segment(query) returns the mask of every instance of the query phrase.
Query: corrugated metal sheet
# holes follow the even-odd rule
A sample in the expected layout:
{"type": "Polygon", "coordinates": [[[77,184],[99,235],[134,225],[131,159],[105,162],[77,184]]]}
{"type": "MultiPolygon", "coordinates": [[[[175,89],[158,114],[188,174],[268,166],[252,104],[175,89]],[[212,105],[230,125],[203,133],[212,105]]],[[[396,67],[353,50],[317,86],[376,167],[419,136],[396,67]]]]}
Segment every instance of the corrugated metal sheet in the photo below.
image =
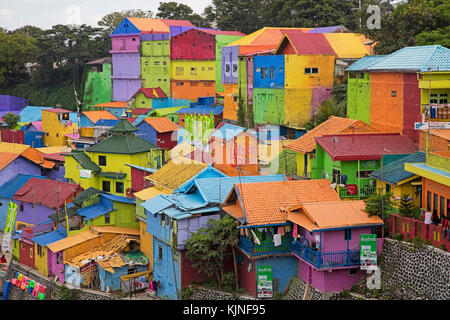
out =
{"type": "Polygon", "coordinates": [[[364,46],[361,38],[357,34],[351,33],[326,33],[324,35],[333,49],[336,54],[338,58],[345,59],[354,59],[361,58],[369,54],[368,49],[364,46]]]}
{"type": "Polygon", "coordinates": [[[44,176],[29,175],[23,174],[18,174],[1,186],[0,187],[0,197],[7,199],[12,199],[14,195],[29,179],[34,178],[42,179],[46,179],[46,177],[44,176]]]}

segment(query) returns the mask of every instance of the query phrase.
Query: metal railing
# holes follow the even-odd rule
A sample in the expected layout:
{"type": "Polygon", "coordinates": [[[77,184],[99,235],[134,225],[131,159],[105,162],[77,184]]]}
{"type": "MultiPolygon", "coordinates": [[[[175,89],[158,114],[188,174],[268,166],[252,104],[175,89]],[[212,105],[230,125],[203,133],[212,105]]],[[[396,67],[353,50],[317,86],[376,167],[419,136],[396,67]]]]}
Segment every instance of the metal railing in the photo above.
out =
{"type": "Polygon", "coordinates": [[[243,237],[241,237],[238,245],[240,249],[247,253],[251,255],[261,255],[272,254],[289,253],[291,244],[290,240],[286,238],[282,238],[281,244],[279,246],[275,246],[272,239],[261,241],[261,244],[257,244],[253,243],[249,240],[243,237]]]}
{"type": "Polygon", "coordinates": [[[364,187],[359,188],[359,194],[358,196],[358,192],[354,195],[349,195],[346,187],[339,187],[339,197],[342,198],[359,198],[357,197],[365,198],[369,197],[377,193],[377,187],[368,186],[364,186],[364,187]]]}

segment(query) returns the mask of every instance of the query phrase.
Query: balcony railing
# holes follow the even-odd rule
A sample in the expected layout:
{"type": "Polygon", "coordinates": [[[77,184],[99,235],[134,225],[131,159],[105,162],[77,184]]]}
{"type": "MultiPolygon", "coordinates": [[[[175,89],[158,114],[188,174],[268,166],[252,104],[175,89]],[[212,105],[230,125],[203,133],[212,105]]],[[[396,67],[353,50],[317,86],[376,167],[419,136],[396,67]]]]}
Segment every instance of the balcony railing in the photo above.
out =
{"type": "Polygon", "coordinates": [[[377,187],[368,186],[364,186],[359,189],[359,196],[358,193],[358,189],[354,195],[348,194],[348,190],[347,187],[338,187],[339,189],[339,196],[341,199],[344,198],[367,198],[377,193],[377,187]]]}
{"type": "Polygon", "coordinates": [[[442,121],[449,121],[450,119],[450,104],[446,103],[441,103],[443,104],[429,104],[423,105],[423,120],[426,121],[433,121],[437,122],[442,121]]]}
{"type": "Polygon", "coordinates": [[[318,250],[314,250],[300,243],[299,241],[295,240],[292,244],[291,248],[291,252],[300,258],[319,269],[341,267],[345,267],[356,266],[360,264],[360,250],[350,250],[336,251],[324,252],[320,253],[318,250]]]}
{"type": "Polygon", "coordinates": [[[282,238],[282,242],[279,246],[275,246],[272,239],[261,241],[260,245],[253,243],[249,240],[243,237],[241,237],[238,244],[239,248],[245,252],[250,255],[260,255],[273,254],[290,253],[290,248],[291,244],[290,240],[286,238],[282,238]]]}

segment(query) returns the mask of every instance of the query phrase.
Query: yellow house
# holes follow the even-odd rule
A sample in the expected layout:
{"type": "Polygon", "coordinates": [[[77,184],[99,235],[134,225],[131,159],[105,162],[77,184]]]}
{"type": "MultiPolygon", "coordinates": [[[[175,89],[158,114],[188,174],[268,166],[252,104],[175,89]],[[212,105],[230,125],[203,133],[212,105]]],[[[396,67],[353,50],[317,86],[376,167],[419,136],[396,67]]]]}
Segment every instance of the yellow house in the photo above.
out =
{"type": "Polygon", "coordinates": [[[450,90],[450,71],[434,71],[432,72],[420,72],[418,75],[419,87],[421,91],[421,102],[422,112],[424,112],[424,116],[423,120],[427,121],[428,120],[436,122],[439,121],[450,121],[450,108],[449,104],[450,90]],[[426,109],[432,105],[437,108],[437,109],[435,114],[425,113],[426,109]]]}
{"type": "Polygon", "coordinates": [[[393,193],[394,198],[400,199],[402,195],[407,194],[413,199],[415,207],[419,208],[421,207],[422,185],[422,178],[414,173],[405,170],[405,164],[410,163],[418,163],[425,162],[426,158],[426,152],[416,152],[416,153],[401,157],[400,159],[395,160],[399,156],[383,156],[383,166],[379,169],[372,172],[369,176],[378,180],[376,182],[378,190],[382,190],[384,193],[389,192],[393,193]]]}
{"type": "Polygon", "coordinates": [[[171,63],[171,80],[209,80],[213,81],[216,80],[216,68],[215,60],[208,60],[204,61],[198,60],[172,60],[171,63]]]}
{"type": "Polygon", "coordinates": [[[334,116],[331,116],[329,119],[287,145],[283,148],[297,152],[297,175],[309,178],[311,177],[311,162],[314,161],[315,157],[316,144],[315,137],[319,137],[324,135],[341,134],[345,133],[349,134],[356,133],[374,133],[378,131],[367,124],[360,120],[356,120],[334,116]]]}
{"type": "Polygon", "coordinates": [[[51,109],[42,109],[42,129],[45,133],[43,138],[43,142],[45,146],[49,147],[58,146],[67,146],[68,135],[73,135],[78,133],[78,128],[76,116],[76,113],[64,109],[58,108],[51,109]]]}
{"type": "Polygon", "coordinates": [[[133,191],[133,182],[131,171],[131,167],[125,164],[128,164],[145,167],[151,167],[155,168],[159,156],[160,162],[163,157],[163,150],[133,133],[139,129],[130,124],[126,119],[121,119],[117,125],[111,129],[112,135],[106,139],[84,150],[74,150],[70,153],[65,153],[65,177],[78,184],[85,189],[92,187],[116,195],[132,197],[133,191]]]}

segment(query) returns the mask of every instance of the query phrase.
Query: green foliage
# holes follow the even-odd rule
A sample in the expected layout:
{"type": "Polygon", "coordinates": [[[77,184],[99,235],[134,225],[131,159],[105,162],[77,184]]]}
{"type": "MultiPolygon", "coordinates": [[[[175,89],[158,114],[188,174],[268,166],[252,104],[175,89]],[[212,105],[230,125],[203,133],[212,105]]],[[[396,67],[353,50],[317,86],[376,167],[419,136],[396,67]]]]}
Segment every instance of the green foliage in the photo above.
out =
{"type": "Polygon", "coordinates": [[[186,253],[186,258],[191,261],[194,268],[210,277],[215,275],[220,286],[223,286],[224,279],[218,274],[223,268],[223,262],[229,255],[228,250],[230,247],[236,245],[238,238],[238,233],[234,219],[229,216],[226,216],[218,220],[209,219],[207,226],[199,229],[196,233],[192,233],[185,245],[186,253]]]}
{"type": "Polygon", "coordinates": [[[351,299],[351,294],[348,292],[350,291],[344,290],[341,292],[341,296],[343,299],[347,299],[345,300],[351,299]]]}
{"type": "Polygon", "coordinates": [[[446,245],[445,244],[441,244],[439,248],[444,251],[447,251],[446,245]]]}
{"type": "Polygon", "coordinates": [[[128,10],[123,10],[119,12],[113,12],[106,15],[102,17],[102,18],[98,23],[99,26],[104,27],[106,32],[111,33],[119,24],[125,17],[142,18],[153,18],[154,14],[150,10],[136,9],[130,9],[128,10]]]}
{"type": "Polygon", "coordinates": [[[190,300],[191,296],[192,296],[196,289],[196,286],[192,286],[192,285],[184,288],[181,292],[181,300],[190,300]]]}
{"type": "Polygon", "coordinates": [[[203,17],[192,10],[192,8],[184,4],[172,1],[170,2],[161,2],[158,8],[158,12],[156,16],[158,18],[166,19],[185,20],[189,20],[195,25],[199,27],[211,27],[210,23],[203,17]]]}
{"type": "Polygon", "coordinates": [[[8,113],[2,116],[3,120],[7,125],[7,128],[10,129],[14,129],[19,121],[20,121],[20,116],[13,113],[8,113]]]}
{"type": "Polygon", "coordinates": [[[404,234],[398,233],[394,235],[394,239],[398,241],[403,241],[404,238],[403,235],[404,234]]]}
{"type": "Polygon", "coordinates": [[[80,290],[78,289],[69,289],[67,286],[63,285],[59,287],[59,296],[60,300],[79,300],[80,298],[80,290]]]}
{"type": "Polygon", "coordinates": [[[450,48],[450,36],[449,38],[450,30],[450,26],[447,26],[442,28],[438,28],[435,30],[429,31],[425,31],[421,33],[416,36],[416,45],[420,46],[427,45],[440,45],[445,47],[450,48]]]}
{"type": "Polygon", "coordinates": [[[237,115],[238,119],[238,125],[244,127],[246,127],[247,123],[246,122],[247,118],[248,114],[247,116],[246,106],[244,100],[240,97],[239,96],[238,107],[238,111],[237,115]]]}
{"type": "Polygon", "coordinates": [[[389,192],[384,194],[378,193],[368,198],[366,202],[365,212],[367,212],[369,216],[378,215],[381,219],[387,220],[388,216],[388,212],[393,209],[394,202],[392,197],[392,193],[389,192]]]}
{"type": "Polygon", "coordinates": [[[415,208],[413,200],[408,194],[402,194],[402,195],[399,201],[398,208],[399,212],[402,216],[409,217],[414,217],[415,213],[415,208]]]}

